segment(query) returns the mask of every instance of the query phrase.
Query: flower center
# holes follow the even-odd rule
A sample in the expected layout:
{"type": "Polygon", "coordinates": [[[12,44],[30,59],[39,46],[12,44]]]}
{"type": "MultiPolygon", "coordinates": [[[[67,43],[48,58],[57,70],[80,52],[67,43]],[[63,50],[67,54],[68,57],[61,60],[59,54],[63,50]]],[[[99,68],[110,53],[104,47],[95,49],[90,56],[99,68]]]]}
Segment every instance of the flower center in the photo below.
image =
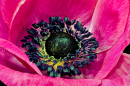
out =
{"type": "Polygon", "coordinates": [[[75,54],[77,49],[78,49],[78,44],[74,38],[75,37],[73,37],[70,35],[66,33],[62,32],[57,32],[59,33],[53,33],[46,41],[46,45],[45,43],[47,53],[51,56],[53,56],[57,59],[61,58],[60,57],[64,58],[63,57],[67,56],[68,53],[75,54]]]}
{"type": "Polygon", "coordinates": [[[40,22],[32,24],[33,27],[31,29],[27,29],[27,31],[28,35],[23,37],[25,38],[20,41],[24,42],[22,44],[22,48],[24,48],[26,52],[25,52],[28,56],[30,61],[36,64],[38,68],[42,71],[46,71],[47,74],[52,77],[60,77],[65,75],[74,76],[82,74],[80,73],[82,72],[78,69],[81,67],[83,68],[85,64],[86,65],[89,66],[90,62],[94,62],[94,59],[97,58],[97,54],[94,52],[96,48],[98,48],[99,45],[97,41],[96,42],[96,38],[92,37],[92,33],[88,32],[83,26],[81,22],[74,20],[70,21],[68,17],[65,17],[64,20],[60,19],[62,18],[57,16],[55,17],[49,17],[49,23],[46,22],[42,20],[40,22]]]}

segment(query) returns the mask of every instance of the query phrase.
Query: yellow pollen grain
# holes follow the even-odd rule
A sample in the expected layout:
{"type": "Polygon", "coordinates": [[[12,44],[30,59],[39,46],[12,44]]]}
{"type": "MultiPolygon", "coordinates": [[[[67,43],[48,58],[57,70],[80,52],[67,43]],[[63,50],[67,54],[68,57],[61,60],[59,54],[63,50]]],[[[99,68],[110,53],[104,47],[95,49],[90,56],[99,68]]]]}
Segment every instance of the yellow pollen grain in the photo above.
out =
{"type": "Polygon", "coordinates": [[[63,66],[64,65],[64,61],[63,61],[56,63],[53,67],[56,71],[57,67],[58,66],[63,66]]]}
{"type": "Polygon", "coordinates": [[[53,62],[47,62],[48,65],[53,65],[53,62]]]}
{"type": "MultiPolygon", "coordinates": [[[[57,66],[62,66],[63,68],[64,62],[65,61],[61,61],[55,64],[54,66],[53,65],[53,63],[54,65],[53,60],[50,61],[45,64],[49,64],[47,65],[53,66],[53,68],[54,68],[55,71],[57,68],[57,66]]],[[[38,47],[38,49],[41,55],[44,56],[48,57],[48,55],[46,51],[45,47],[38,47]]],[[[42,60],[46,61],[50,59],[41,58],[41,62],[42,60]]],[[[45,44],[45,42],[40,43],[44,46],[45,44]]]]}

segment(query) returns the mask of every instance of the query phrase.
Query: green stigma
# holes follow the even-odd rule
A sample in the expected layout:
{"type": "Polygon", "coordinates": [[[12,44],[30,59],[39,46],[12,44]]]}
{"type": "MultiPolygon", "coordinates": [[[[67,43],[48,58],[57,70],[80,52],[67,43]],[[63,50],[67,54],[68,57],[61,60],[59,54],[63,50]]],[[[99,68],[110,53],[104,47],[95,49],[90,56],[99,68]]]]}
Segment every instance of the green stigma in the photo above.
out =
{"type": "Polygon", "coordinates": [[[68,53],[76,54],[75,53],[78,48],[78,44],[74,38],[74,37],[66,33],[62,32],[56,32],[58,33],[53,33],[46,41],[46,45],[45,43],[47,53],[51,56],[53,56],[58,59],[61,57],[63,58],[63,57],[67,56],[68,53]]]}
{"type": "Polygon", "coordinates": [[[51,77],[61,77],[65,75],[72,76],[76,76],[81,74],[81,72],[79,69],[79,68],[83,68],[85,64],[86,65],[89,66],[90,62],[94,62],[94,59],[97,58],[97,54],[95,53],[96,47],[97,49],[99,45],[97,41],[96,42],[96,38],[92,37],[92,33],[88,32],[83,26],[81,22],[74,20],[70,21],[68,17],[65,17],[64,20],[57,16],[55,17],[49,17],[49,23],[46,22],[42,20],[40,22],[32,24],[33,27],[31,29],[27,29],[27,31],[28,35],[23,37],[25,38],[21,40],[22,44],[22,48],[24,48],[26,52],[25,52],[28,56],[30,61],[36,64],[38,68],[42,71],[46,71],[47,75],[51,77]]]}

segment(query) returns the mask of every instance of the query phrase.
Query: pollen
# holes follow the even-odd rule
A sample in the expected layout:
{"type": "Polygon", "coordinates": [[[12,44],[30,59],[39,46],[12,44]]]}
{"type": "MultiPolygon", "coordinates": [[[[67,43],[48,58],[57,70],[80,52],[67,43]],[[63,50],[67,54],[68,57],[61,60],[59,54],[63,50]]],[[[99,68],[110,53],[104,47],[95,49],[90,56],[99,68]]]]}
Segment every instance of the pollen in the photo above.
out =
{"type": "Polygon", "coordinates": [[[22,44],[22,48],[24,48],[26,52],[25,52],[28,56],[30,61],[36,64],[38,68],[42,71],[46,71],[47,75],[51,77],[60,77],[66,75],[70,76],[68,77],[80,75],[81,73],[80,69],[78,68],[84,68],[85,65],[89,66],[90,64],[90,62],[94,62],[94,58],[95,60],[97,58],[97,54],[95,52],[99,45],[97,40],[96,42],[96,38],[92,37],[92,33],[90,33],[87,29],[86,31],[86,27],[83,27],[82,23],[78,21],[74,20],[70,20],[69,17],[65,17],[64,19],[60,19],[62,18],[57,16],[55,17],[49,17],[49,21],[47,24],[47,22],[42,20],[37,23],[32,24],[32,28],[26,30],[28,34],[27,36],[23,36],[25,37],[21,40],[22,44]]]}

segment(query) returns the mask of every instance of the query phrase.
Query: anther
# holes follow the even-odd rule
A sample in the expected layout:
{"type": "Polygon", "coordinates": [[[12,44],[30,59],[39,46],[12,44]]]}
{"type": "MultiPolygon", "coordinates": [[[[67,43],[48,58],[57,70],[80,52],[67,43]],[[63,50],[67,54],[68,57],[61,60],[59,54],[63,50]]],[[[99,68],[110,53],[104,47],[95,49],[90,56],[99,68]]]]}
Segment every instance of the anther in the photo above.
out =
{"type": "Polygon", "coordinates": [[[84,28],[82,24],[82,23],[78,21],[74,20],[69,20],[69,17],[65,17],[64,19],[60,19],[62,18],[57,16],[55,17],[49,17],[49,23],[46,22],[42,20],[37,23],[32,24],[32,28],[26,30],[28,34],[28,36],[24,36],[24,39],[21,40],[22,44],[22,47],[26,49],[28,51],[24,52],[29,56],[29,60],[37,65],[38,68],[42,71],[46,71],[49,76],[54,77],[60,77],[64,75],[67,75],[71,77],[73,75],[80,75],[81,73],[82,72],[78,69],[81,67],[85,67],[83,66],[88,65],[89,67],[90,62],[94,62],[94,59],[97,58],[97,54],[94,52],[99,45],[95,38],[93,37],[89,37],[93,34],[87,31],[85,26],[84,28]],[[71,29],[74,28],[75,30],[71,29]]]}
{"type": "Polygon", "coordinates": [[[35,28],[39,28],[39,25],[35,23],[31,25],[35,28]]]}

